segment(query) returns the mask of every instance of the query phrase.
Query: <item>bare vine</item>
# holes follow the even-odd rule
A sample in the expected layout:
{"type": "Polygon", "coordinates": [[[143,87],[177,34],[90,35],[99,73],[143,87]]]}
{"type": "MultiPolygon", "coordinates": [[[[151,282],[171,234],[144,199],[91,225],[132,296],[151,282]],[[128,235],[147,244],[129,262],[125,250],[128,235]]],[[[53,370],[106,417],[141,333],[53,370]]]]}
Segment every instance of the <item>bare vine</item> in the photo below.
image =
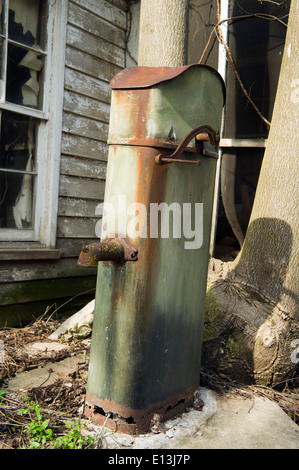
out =
{"type": "MultiPolygon", "coordinates": [[[[234,60],[230,49],[228,45],[225,41],[221,29],[221,25],[226,22],[237,19],[241,19],[254,17],[267,20],[272,20],[277,21],[287,28],[287,24],[283,20],[273,15],[269,14],[257,14],[259,13],[246,14],[236,17],[232,17],[221,20],[220,17],[220,10],[221,0],[217,0],[217,22],[212,31],[207,42],[203,52],[198,63],[200,64],[204,57],[212,39],[213,35],[216,34],[217,39],[224,47],[226,51],[227,56],[237,80],[242,91],[244,95],[253,108],[259,116],[269,129],[271,124],[263,115],[251,98],[244,85],[239,74],[234,60]]],[[[272,3],[279,4],[276,2],[270,2],[272,3]]]]}

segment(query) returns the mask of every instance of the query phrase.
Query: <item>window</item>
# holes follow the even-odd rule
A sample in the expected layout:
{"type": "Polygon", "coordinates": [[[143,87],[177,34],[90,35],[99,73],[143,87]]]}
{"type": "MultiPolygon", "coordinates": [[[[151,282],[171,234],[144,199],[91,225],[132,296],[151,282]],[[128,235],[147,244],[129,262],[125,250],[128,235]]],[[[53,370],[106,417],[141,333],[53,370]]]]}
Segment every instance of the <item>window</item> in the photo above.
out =
{"type": "Polygon", "coordinates": [[[38,164],[36,150],[39,122],[44,116],[44,91],[46,52],[46,2],[42,0],[1,0],[0,28],[1,64],[0,97],[1,140],[0,147],[0,193],[1,215],[0,219],[1,239],[6,238],[14,240],[35,240],[34,224],[37,171],[38,164]],[[5,234],[5,229],[15,229],[9,231],[5,234]]]}
{"type": "MultiPolygon", "coordinates": [[[[234,18],[229,23],[227,40],[239,74],[242,78],[242,82],[250,97],[266,120],[271,121],[285,39],[287,27],[282,23],[287,23],[290,2],[288,0],[277,2],[259,2],[248,0],[230,0],[228,10],[223,14],[228,18],[234,18]]],[[[259,139],[268,137],[268,130],[266,125],[245,97],[238,83],[232,67],[227,66],[227,100],[224,133],[224,137],[239,139],[259,139]]]]}
{"type": "Polygon", "coordinates": [[[224,38],[229,47],[241,80],[251,99],[265,119],[261,117],[251,105],[241,89],[234,71],[228,63],[225,48],[221,45],[219,49],[219,70],[226,82],[226,103],[224,112],[221,144],[221,195],[218,213],[217,228],[217,242],[220,246],[226,243],[233,247],[232,252],[236,253],[236,247],[242,246],[249,222],[259,175],[268,135],[268,127],[265,120],[271,121],[284,46],[290,1],[284,0],[277,2],[266,2],[247,0],[222,0],[221,5],[221,26],[224,38]]]}
{"type": "Polygon", "coordinates": [[[0,242],[40,242],[47,246],[53,245],[53,230],[55,233],[55,204],[57,188],[53,183],[53,178],[58,179],[59,164],[57,143],[60,139],[59,128],[62,108],[64,50],[65,32],[66,16],[66,0],[0,0],[0,59],[1,63],[0,80],[0,242]],[[48,192],[45,197],[43,191],[46,186],[48,192]]]}
{"type": "Polygon", "coordinates": [[[34,194],[36,176],[35,139],[36,133],[37,119],[12,112],[2,111],[1,116],[1,139],[0,162],[0,191],[1,199],[1,228],[24,229],[32,229],[34,225],[34,203],[35,199],[34,194]]]}
{"type": "Polygon", "coordinates": [[[46,53],[46,19],[47,17],[45,0],[1,0],[1,70],[1,102],[13,103],[17,105],[26,106],[35,109],[43,109],[43,87],[46,53]]]}

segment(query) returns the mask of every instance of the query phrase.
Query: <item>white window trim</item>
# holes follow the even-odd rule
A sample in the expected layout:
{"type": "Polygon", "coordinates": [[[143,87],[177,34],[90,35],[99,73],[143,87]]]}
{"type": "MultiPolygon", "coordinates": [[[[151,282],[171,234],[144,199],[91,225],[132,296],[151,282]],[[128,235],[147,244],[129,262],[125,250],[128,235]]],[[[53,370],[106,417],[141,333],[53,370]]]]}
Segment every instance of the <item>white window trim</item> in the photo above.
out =
{"type": "MultiPolygon", "coordinates": [[[[212,257],[214,252],[215,240],[216,236],[217,224],[218,204],[220,188],[220,176],[221,170],[222,150],[220,145],[218,153],[218,157],[216,169],[215,180],[214,195],[212,215],[211,233],[210,240],[210,256],[212,257]]],[[[226,51],[224,46],[221,42],[218,46],[218,72],[222,76],[225,86],[227,82],[227,66],[226,51]]],[[[229,8],[229,0],[222,0],[220,8],[220,19],[221,21],[228,18],[229,8]]],[[[224,41],[227,43],[228,31],[228,23],[224,21],[220,26],[224,41]]],[[[223,135],[224,122],[225,116],[225,111],[223,108],[222,115],[220,134],[221,139],[223,135]]]]}
{"type": "Polygon", "coordinates": [[[10,104],[1,105],[1,109],[8,109],[16,112],[30,114],[41,119],[39,126],[36,152],[38,176],[37,175],[34,230],[0,229],[0,242],[13,242],[25,242],[28,250],[28,242],[39,242],[40,247],[55,248],[56,238],[59,178],[61,143],[63,102],[65,56],[67,13],[68,0],[49,0],[48,19],[48,36],[47,55],[45,67],[46,76],[44,94],[44,106],[43,111],[35,110],[31,111],[24,107],[10,104]]]}
{"type": "Polygon", "coordinates": [[[267,144],[267,139],[262,138],[248,139],[227,138],[223,138],[221,139],[220,140],[220,148],[265,148],[267,144]]]}

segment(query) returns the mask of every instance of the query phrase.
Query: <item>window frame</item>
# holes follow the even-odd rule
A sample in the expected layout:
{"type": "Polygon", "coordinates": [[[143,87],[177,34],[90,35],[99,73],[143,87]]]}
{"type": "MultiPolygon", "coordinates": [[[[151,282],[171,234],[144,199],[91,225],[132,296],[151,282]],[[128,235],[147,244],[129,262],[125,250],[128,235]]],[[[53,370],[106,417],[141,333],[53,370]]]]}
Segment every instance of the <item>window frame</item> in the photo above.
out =
{"type": "Polygon", "coordinates": [[[36,143],[36,197],[34,211],[34,227],[30,229],[14,229],[4,228],[0,229],[0,259],[14,259],[13,247],[15,246],[16,258],[23,259],[24,254],[19,251],[26,250],[25,254],[29,259],[31,247],[33,257],[38,257],[35,250],[40,250],[40,256],[51,257],[49,249],[53,251],[53,257],[57,258],[58,254],[55,249],[56,239],[60,155],[62,124],[63,96],[67,13],[67,0],[48,0],[47,11],[47,43],[44,50],[45,56],[45,77],[43,85],[43,109],[37,109],[6,102],[0,102],[0,111],[11,111],[38,119],[36,143]]]}
{"type": "Polygon", "coordinates": [[[1,91],[0,96],[0,108],[6,110],[37,118],[38,119],[48,119],[46,111],[48,107],[46,90],[49,76],[48,63],[48,59],[51,45],[50,36],[51,32],[49,27],[50,23],[50,13],[52,9],[51,0],[46,0],[47,5],[46,6],[45,12],[47,16],[46,27],[46,38],[47,43],[45,49],[38,47],[23,44],[13,39],[9,38],[8,28],[9,2],[11,0],[2,0],[5,10],[5,14],[3,24],[3,33],[0,33],[0,38],[2,38],[5,43],[4,52],[4,64],[0,79],[5,82],[5,85],[1,91]],[[44,81],[43,98],[43,104],[42,109],[33,108],[9,102],[4,99],[7,77],[7,68],[8,46],[10,44],[35,52],[45,57],[44,72],[45,77],[44,81]]]}
{"type": "MultiPolygon", "coordinates": [[[[266,148],[268,138],[234,138],[224,137],[224,128],[226,116],[225,107],[223,110],[220,134],[220,139],[218,156],[215,179],[214,200],[211,232],[210,245],[210,255],[213,256],[214,252],[214,247],[217,229],[218,200],[220,192],[221,181],[221,172],[222,156],[226,149],[251,148],[266,148]]],[[[229,26],[227,20],[229,17],[229,9],[231,0],[222,0],[220,8],[220,20],[221,24],[219,25],[225,43],[228,44],[229,26]]],[[[227,83],[227,70],[229,66],[227,58],[227,53],[224,44],[220,42],[218,45],[218,72],[222,77],[226,86],[227,83]]]]}
{"type": "MultiPolygon", "coordinates": [[[[235,138],[231,136],[224,136],[224,131],[226,115],[225,106],[223,110],[221,129],[220,132],[220,138],[218,158],[216,172],[215,181],[214,204],[213,208],[212,229],[210,243],[210,255],[213,256],[214,252],[214,247],[217,228],[218,205],[221,183],[221,174],[222,156],[228,149],[235,150],[247,148],[255,149],[259,148],[266,149],[268,137],[242,138],[235,138]]],[[[227,19],[230,17],[229,12],[230,5],[233,0],[221,0],[220,13],[220,20],[221,24],[219,25],[225,43],[228,45],[229,27],[227,19]]],[[[228,81],[227,72],[229,66],[227,58],[227,53],[225,47],[222,43],[218,43],[218,71],[222,77],[226,86],[228,81]]]]}

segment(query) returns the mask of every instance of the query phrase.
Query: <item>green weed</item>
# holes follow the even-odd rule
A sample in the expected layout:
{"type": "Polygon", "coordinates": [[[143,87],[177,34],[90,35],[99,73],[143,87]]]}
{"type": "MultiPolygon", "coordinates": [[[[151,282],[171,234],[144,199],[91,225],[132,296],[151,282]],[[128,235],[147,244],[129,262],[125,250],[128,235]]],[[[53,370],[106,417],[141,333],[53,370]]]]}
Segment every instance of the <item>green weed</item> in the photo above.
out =
{"type": "Polygon", "coordinates": [[[6,394],[6,392],[0,390],[0,404],[4,403],[3,402],[3,398],[5,398],[6,394]]]}
{"type": "Polygon", "coordinates": [[[49,419],[44,420],[40,410],[39,404],[34,401],[30,401],[26,396],[25,401],[27,408],[20,409],[18,412],[20,414],[28,414],[31,420],[30,424],[25,427],[25,432],[29,435],[31,439],[29,448],[44,448],[46,443],[52,440],[52,431],[49,427],[49,419]]]}
{"type": "Polygon", "coordinates": [[[23,414],[28,414],[31,421],[29,425],[25,427],[25,432],[29,435],[30,439],[29,449],[43,449],[47,448],[62,449],[81,449],[89,447],[95,440],[90,436],[82,436],[79,430],[83,427],[79,419],[76,423],[64,423],[69,430],[67,433],[54,439],[52,429],[49,427],[50,419],[44,419],[41,413],[39,404],[35,401],[31,401],[27,396],[25,400],[27,407],[19,410],[18,413],[23,414]]]}
{"type": "Polygon", "coordinates": [[[59,437],[55,440],[53,445],[55,449],[61,448],[64,449],[80,449],[87,448],[95,441],[90,435],[83,437],[79,430],[83,427],[79,419],[78,422],[70,424],[71,423],[65,423],[67,428],[69,428],[69,432],[64,435],[59,437]]]}

